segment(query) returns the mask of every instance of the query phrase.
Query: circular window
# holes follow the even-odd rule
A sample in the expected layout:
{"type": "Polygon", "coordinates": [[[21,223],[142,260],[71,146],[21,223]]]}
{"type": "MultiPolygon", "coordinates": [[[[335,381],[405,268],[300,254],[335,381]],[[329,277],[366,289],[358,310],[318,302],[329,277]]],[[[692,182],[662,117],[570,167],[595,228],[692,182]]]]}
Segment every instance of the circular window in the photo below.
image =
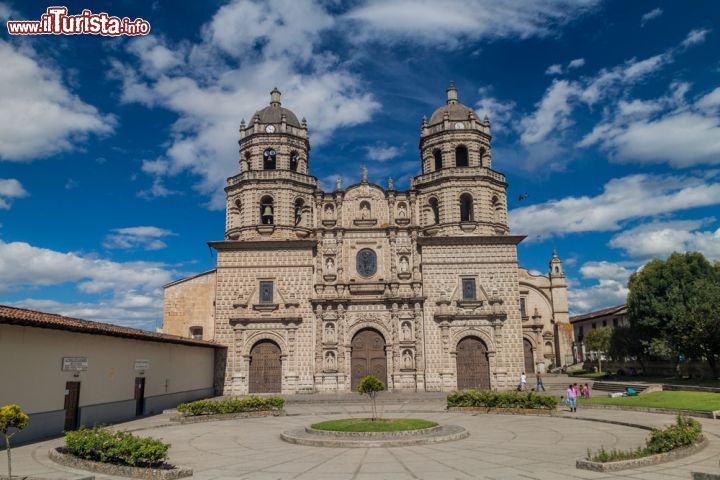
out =
{"type": "Polygon", "coordinates": [[[366,248],[359,251],[356,258],[356,266],[358,274],[364,277],[371,277],[377,272],[377,257],[375,252],[372,249],[366,248]]]}

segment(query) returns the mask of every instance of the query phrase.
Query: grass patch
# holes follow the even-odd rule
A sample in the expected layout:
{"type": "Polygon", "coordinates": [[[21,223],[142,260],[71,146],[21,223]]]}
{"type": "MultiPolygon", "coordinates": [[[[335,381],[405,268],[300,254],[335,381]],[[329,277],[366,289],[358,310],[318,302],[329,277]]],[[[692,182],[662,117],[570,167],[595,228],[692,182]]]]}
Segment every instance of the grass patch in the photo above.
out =
{"type": "Polygon", "coordinates": [[[613,398],[600,396],[601,392],[595,392],[595,396],[588,400],[579,399],[580,404],[592,404],[613,405],[626,407],[647,408],[661,408],[677,410],[702,411],[705,412],[720,410],[720,394],[716,393],[700,392],[670,391],[663,391],[644,394],[636,397],[627,397],[613,398]]]}
{"type": "Polygon", "coordinates": [[[381,419],[373,420],[366,418],[349,418],[347,419],[333,420],[312,424],[311,428],[319,430],[323,430],[345,432],[388,432],[408,430],[418,430],[437,426],[436,422],[426,420],[406,418],[396,419],[381,419]]]}

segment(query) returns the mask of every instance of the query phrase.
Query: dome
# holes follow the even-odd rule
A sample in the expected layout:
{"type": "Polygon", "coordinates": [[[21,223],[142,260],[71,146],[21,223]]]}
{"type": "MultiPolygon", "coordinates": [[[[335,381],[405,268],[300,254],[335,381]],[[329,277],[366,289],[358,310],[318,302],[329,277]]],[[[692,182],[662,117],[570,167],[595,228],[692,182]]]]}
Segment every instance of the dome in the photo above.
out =
{"type": "Polygon", "coordinates": [[[430,125],[443,122],[445,113],[447,113],[450,121],[464,121],[468,119],[470,114],[475,115],[474,110],[462,104],[458,103],[457,98],[457,90],[453,83],[451,83],[447,90],[447,104],[435,110],[432,115],[429,121],[430,125]]]}
{"type": "Polygon", "coordinates": [[[256,112],[253,118],[253,122],[259,118],[258,122],[264,124],[280,124],[282,115],[285,115],[287,124],[298,128],[302,128],[301,124],[296,115],[290,110],[281,106],[280,99],[281,94],[276,86],[271,93],[271,100],[270,105],[256,112]]]}

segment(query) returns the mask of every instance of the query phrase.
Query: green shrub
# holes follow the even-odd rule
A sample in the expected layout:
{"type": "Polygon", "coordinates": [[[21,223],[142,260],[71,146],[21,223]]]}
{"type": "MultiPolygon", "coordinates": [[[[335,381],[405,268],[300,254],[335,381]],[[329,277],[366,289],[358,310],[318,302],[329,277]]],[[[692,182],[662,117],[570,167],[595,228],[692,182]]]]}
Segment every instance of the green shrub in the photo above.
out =
{"type": "Polygon", "coordinates": [[[140,467],[160,467],[166,460],[170,445],[153,438],[138,437],[128,432],[119,431],[114,432],[106,427],[98,427],[88,428],[84,427],[76,431],[67,432],[65,436],[65,444],[69,453],[83,459],[107,463],[140,467]]]}
{"type": "Polygon", "coordinates": [[[474,407],[507,408],[544,409],[551,410],[557,407],[558,401],[554,396],[542,395],[532,392],[499,392],[488,390],[465,390],[451,393],[447,398],[447,403],[448,407],[474,407]]]}
{"type": "Polygon", "coordinates": [[[378,378],[372,375],[367,375],[361,379],[356,388],[361,395],[368,395],[371,401],[372,411],[372,420],[377,420],[378,418],[376,404],[376,397],[379,392],[385,390],[385,384],[378,378]]]}
{"type": "Polygon", "coordinates": [[[702,427],[699,422],[691,418],[680,415],[678,414],[676,424],[663,430],[657,429],[653,429],[647,442],[646,448],[650,454],[663,453],[678,448],[695,444],[702,437],[702,427]]]}
{"type": "Polygon", "coordinates": [[[668,452],[677,448],[693,445],[701,439],[702,435],[702,428],[700,423],[693,419],[678,414],[675,424],[664,429],[653,429],[647,441],[645,447],[639,447],[635,450],[621,451],[623,450],[616,450],[606,451],[602,446],[594,455],[588,448],[587,457],[588,460],[599,462],[609,462],[639,458],[655,454],[668,452]]]}
{"type": "Polygon", "coordinates": [[[284,406],[284,398],[275,396],[267,397],[249,396],[244,398],[233,398],[217,400],[200,400],[179,405],[177,409],[180,413],[186,416],[192,416],[218,414],[224,414],[244,412],[263,411],[272,411],[281,410],[284,406]]]}

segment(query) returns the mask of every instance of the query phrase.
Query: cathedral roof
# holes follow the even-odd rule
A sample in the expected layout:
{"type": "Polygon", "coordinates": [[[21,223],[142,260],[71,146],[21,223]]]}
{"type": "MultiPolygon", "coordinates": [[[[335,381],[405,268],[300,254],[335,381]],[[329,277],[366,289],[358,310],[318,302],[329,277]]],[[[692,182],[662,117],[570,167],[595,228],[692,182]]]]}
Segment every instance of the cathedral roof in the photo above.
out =
{"type": "Polygon", "coordinates": [[[445,113],[447,113],[450,121],[464,121],[468,119],[470,114],[475,115],[475,113],[473,109],[458,102],[457,97],[457,90],[453,83],[451,83],[447,90],[447,104],[435,110],[430,119],[429,124],[441,123],[443,121],[445,113]]]}
{"type": "Polygon", "coordinates": [[[281,106],[280,99],[281,94],[276,86],[271,93],[271,100],[270,105],[256,112],[251,123],[252,125],[256,120],[260,123],[265,124],[276,124],[281,123],[281,119],[282,115],[285,115],[287,124],[301,129],[301,124],[296,115],[290,110],[281,106]]]}

